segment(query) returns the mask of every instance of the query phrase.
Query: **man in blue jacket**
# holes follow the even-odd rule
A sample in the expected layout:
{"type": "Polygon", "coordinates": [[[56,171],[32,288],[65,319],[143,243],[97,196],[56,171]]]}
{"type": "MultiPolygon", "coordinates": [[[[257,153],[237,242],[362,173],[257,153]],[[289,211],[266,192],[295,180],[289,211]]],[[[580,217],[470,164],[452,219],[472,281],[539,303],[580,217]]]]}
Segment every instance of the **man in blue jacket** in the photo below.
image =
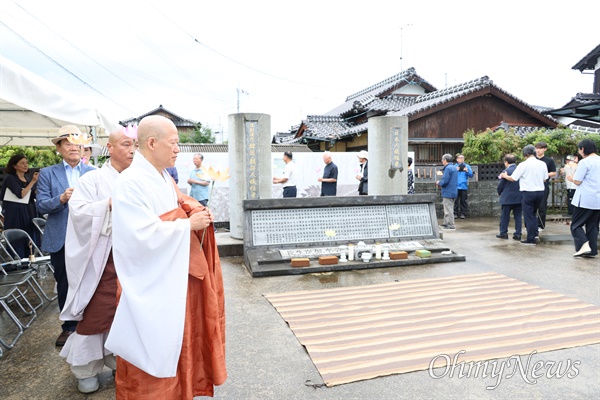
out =
{"type": "Polygon", "coordinates": [[[468,191],[468,179],[473,176],[472,168],[464,162],[464,155],[458,154],[456,157],[456,168],[458,172],[457,197],[454,203],[454,217],[456,218],[460,216],[461,219],[465,219],[468,214],[468,205],[467,201],[468,191]]]}
{"type": "MultiPolygon", "coordinates": [[[[515,224],[515,231],[512,238],[520,241],[522,236],[522,217],[521,194],[518,182],[511,181],[501,178],[497,188],[497,192],[500,197],[501,210],[500,229],[500,233],[496,237],[500,239],[508,239],[508,228],[511,210],[512,210],[515,224]]],[[[507,154],[504,159],[505,167],[505,171],[510,176],[516,168],[516,158],[514,154],[507,154]]]]}
{"type": "Polygon", "coordinates": [[[435,183],[441,188],[442,201],[444,212],[444,218],[442,226],[445,230],[455,230],[453,208],[455,200],[457,196],[457,186],[458,172],[452,161],[452,157],[449,153],[442,156],[442,163],[444,167],[441,173],[442,175],[441,180],[435,183]]]}
{"type": "MultiPolygon", "coordinates": [[[[54,268],[54,276],[57,283],[58,300],[59,308],[62,312],[66,300],[68,284],[65,262],[64,248],[68,216],[68,202],[74,190],[78,184],[79,177],[95,168],[81,162],[81,145],[78,139],[82,138],[82,134],[78,127],[71,125],[67,125],[60,128],[57,136],[51,140],[63,160],[58,164],[41,169],[39,176],[36,206],[40,214],[47,214],[47,221],[42,239],[42,251],[50,253],[51,263],[54,268]]],[[[76,329],[77,321],[65,321],[62,326],[62,332],[56,342],[56,346],[63,346],[69,336],[76,329]]]]}

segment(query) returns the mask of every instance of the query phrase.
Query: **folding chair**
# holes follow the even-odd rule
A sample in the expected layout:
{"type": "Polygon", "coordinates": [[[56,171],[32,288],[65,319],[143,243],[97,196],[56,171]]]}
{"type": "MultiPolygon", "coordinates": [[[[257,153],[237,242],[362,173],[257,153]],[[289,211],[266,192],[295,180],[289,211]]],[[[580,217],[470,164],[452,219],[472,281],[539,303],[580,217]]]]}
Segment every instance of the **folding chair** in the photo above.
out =
{"type": "Polygon", "coordinates": [[[43,236],[46,223],[46,219],[37,217],[32,219],[33,223],[40,234],[41,235],[43,236]]]}
{"type": "MultiPolygon", "coordinates": [[[[12,257],[16,260],[20,260],[22,265],[24,264],[33,269],[35,274],[38,274],[40,266],[46,266],[54,273],[54,267],[51,265],[50,256],[45,256],[33,241],[26,231],[18,229],[7,229],[2,232],[2,235],[10,252],[12,257]],[[20,259],[18,254],[14,248],[12,242],[27,240],[36,258],[35,262],[28,259],[20,259]]],[[[52,301],[56,299],[57,295],[50,297],[46,294],[37,280],[33,279],[35,285],[39,291],[48,301],[52,301]]]]}
{"type": "Polygon", "coordinates": [[[10,263],[14,262],[14,258],[12,256],[5,247],[4,244],[5,240],[0,233],[0,263],[10,263]]]}
{"type": "MultiPolygon", "coordinates": [[[[43,305],[43,299],[34,287],[30,281],[35,281],[33,274],[35,272],[31,269],[24,270],[9,274],[6,274],[3,268],[3,265],[0,265],[0,288],[10,288],[14,286],[15,290],[10,292],[9,296],[25,315],[32,316],[27,322],[22,322],[17,318],[18,323],[25,329],[29,327],[37,315],[35,310],[43,305]],[[33,293],[37,296],[39,303],[34,307],[25,296],[25,292],[18,287],[25,284],[31,288],[33,293]],[[27,310],[24,306],[23,302],[27,306],[27,310]]],[[[5,302],[7,307],[9,302],[5,302]]]]}
{"type": "Polygon", "coordinates": [[[0,286],[0,305],[6,312],[9,317],[15,324],[18,330],[17,334],[12,340],[6,341],[0,337],[0,344],[6,348],[9,349],[13,348],[18,339],[22,336],[24,330],[23,326],[17,317],[13,312],[8,305],[7,300],[14,297],[14,292],[18,290],[17,285],[7,285],[5,286],[0,286]]]}

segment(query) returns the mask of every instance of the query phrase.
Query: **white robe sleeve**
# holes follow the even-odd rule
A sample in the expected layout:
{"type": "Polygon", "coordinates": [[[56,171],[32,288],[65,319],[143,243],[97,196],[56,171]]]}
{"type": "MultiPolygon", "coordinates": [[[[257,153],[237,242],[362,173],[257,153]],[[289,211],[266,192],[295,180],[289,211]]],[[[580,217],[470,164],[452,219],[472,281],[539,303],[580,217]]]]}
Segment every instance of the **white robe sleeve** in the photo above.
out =
{"type": "Polygon", "coordinates": [[[103,179],[101,170],[95,170],[81,177],[78,187],[74,192],[69,202],[69,214],[65,244],[65,263],[67,272],[69,287],[65,304],[60,316],[60,320],[81,320],[83,312],[94,294],[103,273],[111,248],[110,232],[106,232],[102,227],[110,225],[111,214],[109,210],[109,193],[102,189],[103,179]]]}

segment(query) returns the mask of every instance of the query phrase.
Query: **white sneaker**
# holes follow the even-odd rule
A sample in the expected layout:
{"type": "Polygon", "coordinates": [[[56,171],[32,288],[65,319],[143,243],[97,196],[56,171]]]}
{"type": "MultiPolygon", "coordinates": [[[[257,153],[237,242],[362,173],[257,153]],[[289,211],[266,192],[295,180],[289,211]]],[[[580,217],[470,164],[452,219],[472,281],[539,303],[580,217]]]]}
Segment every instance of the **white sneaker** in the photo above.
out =
{"type": "Polygon", "coordinates": [[[82,393],[92,393],[98,390],[99,388],[99,382],[96,376],[92,377],[78,380],[78,390],[82,393]]]}
{"type": "Polygon", "coordinates": [[[585,242],[577,252],[572,255],[575,257],[581,256],[590,254],[591,253],[591,249],[589,245],[589,242],[585,242]]]}

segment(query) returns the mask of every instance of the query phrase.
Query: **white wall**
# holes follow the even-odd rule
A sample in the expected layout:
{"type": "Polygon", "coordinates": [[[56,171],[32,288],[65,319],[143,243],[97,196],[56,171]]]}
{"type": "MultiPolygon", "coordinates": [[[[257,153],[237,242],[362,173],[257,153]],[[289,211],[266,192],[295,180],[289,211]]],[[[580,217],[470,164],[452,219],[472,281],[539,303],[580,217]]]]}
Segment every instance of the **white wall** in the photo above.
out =
{"type": "MultiPolygon", "coordinates": [[[[320,183],[316,180],[323,175],[324,164],[322,159],[323,153],[294,153],[293,158],[297,166],[297,186],[298,192],[297,197],[318,197],[320,193],[320,183]]],[[[354,178],[360,171],[357,155],[359,153],[332,153],[333,162],[338,166],[338,181],[337,192],[338,196],[348,196],[357,195],[358,181],[354,178]]],[[[229,181],[215,183],[209,205],[215,214],[217,222],[229,221],[228,197],[229,189],[229,181]]],[[[178,185],[185,193],[190,189],[187,180],[194,167],[193,160],[194,153],[179,153],[176,165],[179,177],[178,185]]],[[[215,169],[223,170],[229,167],[229,153],[204,153],[203,166],[207,168],[211,166],[215,169]]],[[[285,165],[282,159],[284,153],[271,153],[272,176],[281,176],[285,165]]],[[[282,186],[273,184],[273,198],[282,198],[282,186]]]]}

